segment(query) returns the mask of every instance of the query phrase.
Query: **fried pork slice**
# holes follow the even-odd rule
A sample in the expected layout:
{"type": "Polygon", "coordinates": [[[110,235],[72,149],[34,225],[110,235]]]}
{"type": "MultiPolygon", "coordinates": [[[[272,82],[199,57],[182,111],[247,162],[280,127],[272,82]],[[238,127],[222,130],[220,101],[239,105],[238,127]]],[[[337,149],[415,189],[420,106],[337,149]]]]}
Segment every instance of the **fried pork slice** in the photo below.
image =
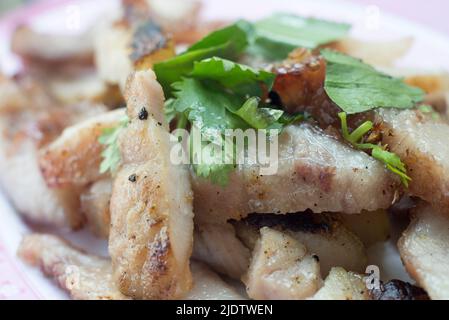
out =
{"type": "Polygon", "coordinates": [[[48,188],[38,166],[38,157],[39,149],[45,146],[56,138],[64,128],[89,116],[104,112],[104,107],[85,104],[61,107],[42,90],[32,79],[24,78],[14,81],[0,77],[0,90],[3,94],[0,104],[0,126],[1,130],[0,143],[0,180],[3,188],[16,208],[26,219],[38,224],[62,226],[80,227],[83,222],[83,218],[79,213],[79,200],[76,195],[66,190],[52,190],[48,188]]]}
{"type": "Polygon", "coordinates": [[[364,281],[363,277],[358,274],[352,272],[348,272],[344,269],[339,267],[332,268],[329,274],[326,278],[323,286],[314,296],[309,299],[314,300],[371,300],[369,292],[364,281]]]}
{"type": "Polygon", "coordinates": [[[80,65],[93,63],[93,43],[91,33],[87,32],[80,35],[73,36],[50,34],[44,34],[37,32],[26,26],[22,26],[14,31],[12,38],[12,50],[28,62],[36,64],[78,64],[80,65]]]}
{"type": "Polygon", "coordinates": [[[243,274],[248,270],[250,257],[250,252],[248,248],[244,246],[240,240],[236,237],[236,233],[233,226],[227,222],[223,224],[212,224],[196,225],[194,237],[194,242],[193,257],[198,260],[204,262],[218,272],[235,279],[240,279],[243,274]]]}
{"type": "Polygon", "coordinates": [[[111,23],[101,25],[97,28],[95,34],[94,49],[96,66],[100,77],[107,83],[119,85],[123,92],[128,75],[133,71],[133,67],[132,62],[129,58],[129,51],[128,46],[131,41],[131,34],[127,27],[111,23]]]}
{"type": "Polygon", "coordinates": [[[431,299],[449,299],[449,277],[447,273],[449,269],[449,218],[443,214],[438,210],[426,205],[422,205],[413,211],[414,218],[410,225],[401,238],[398,243],[400,254],[407,271],[418,284],[427,291],[431,299]]]}
{"type": "Polygon", "coordinates": [[[347,38],[330,45],[330,47],[354,57],[361,59],[367,63],[379,66],[389,66],[393,65],[395,61],[407,54],[414,42],[413,38],[409,37],[396,40],[397,41],[379,42],[367,42],[358,40],[351,38],[347,38]]]}
{"type": "Polygon", "coordinates": [[[326,276],[333,267],[342,267],[348,270],[359,272],[364,272],[367,262],[367,258],[365,248],[357,236],[347,229],[339,219],[330,214],[317,214],[309,212],[283,215],[267,214],[263,215],[259,214],[253,214],[242,220],[234,223],[236,229],[237,235],[248,248],[253,249],[259,237],[259,230],[265,226],[283,233],[303,244],[311,254],[315,255],[320,262],[321,275],[326,276]]]}
{"type": "Polygon", "coordinates": [[[104,178],[92,184],[86,191],[82,193],[80,198],[81,206],[81,210],[85,216],[87,225],[95,236],[103,238],[108,238],[110,226],[110,210],[109,210],[112,191],[112,178],[104,178]]]}
{"type": "MultiPolygon", "coordinates": [[[[55,99],[64,104],[69,104],[78,103],[84,101],[89,101],[93,103],[101,103],[111,108],[115,108],[123,104],[123,98],[118,86],[111,85],[102,80],[94,68],[90,67],[88,68],[78,68],[72,71],[67,71],[64,73],[59,72],[56,74],[47,70],[34,72],[39,79],[45,82],[49,92],[55,99]]],[[[28,71],[33,73],[33,71],[28,71]]]]}
{"type": "Polygon", "coordinates": [[[249,297],[255,299],[265,299],[272,300],[283,299],[287,300],[300,299],[304,299],[313,295],[322,285],[319,262],[316,258],[308,253],[306,247],[296,240],[284,233],[265,227],[260,230],[261,236],[254,249],[250,267],[244,281],[247,287],[247,292],[249,297]]]}
{"type": "Polygon", "coordinates": [[[342,222],[344,226],[354,233],[362,242],[366,248],[370,247],[376,243],[387,241],[390,235],[390,221],[386,210],[379,210],[371,212],[363,212],[360,214],[346,215],[348,214],[340,214],[339,218],[342,222]]]}
{"type": "Polygon", "coordinates": [[[26,262],[41,269],[44,274],[56,280],[60,287],[67,291],[73,299],[82,300],[116,300],[129,299],[119,291],[112,280],[112,269],[110,260],[87,254],[79,249],[73,247],[63,240],[57,237],[50,235],[32,234],[24,237],[18,249],[18,255],[26,262]]]}
{"type": "Polygon", "coordinates": [[[407,173],[412,179],[408,190],[411,195],[418,197],[428,202],[437,208],[444,212],[449,213],[449,164],[446,160],[449,155],[449,146],[446,142],[449,135],[449,125],[443,121],[436,120],[416,110],[386,110],[379,110],[379,116],[382,123],[383,143],[388,145],[391,151],[397,154],[407,166],[407,173]]]}
{"type": "Polygon", "coordinates": [[[119,142],[123,163],[114,182],[111,203],[111,227],[109,241],[109,248],[113,265],[115,281],[123,293],[134,298],[151,299],[170,299],[182,297],[190,290],[192,282],[189,263],[193,242],[193,212],[192,207],[193,197],[189,180],[189,173],[186,167],[174,165],[170,160],[170,135],[162,123],[151,116],[158,110],[160,114],[163,107],[163,92],[152,71],[137,72],[130,78],[127,89],[128,116],[131,122],[121,136],[119,142]]]}
{"type": "MultiPolygon", "coordinates": [[[[24,237],[18,249],[18,255],[26,262],[41,269],[45,275],[56,280],[59,286],[68,292],[73,299],[82,300],[124,300],[130,299],[119,291],[112,278],[112,267],[109,259],[88,254],[72,246],[61,238],[55,236],[42,234],[32,234],[24,237]]],[[[191,264],[194,281],[193,289],[183,298],[191,300],[202,300],[207,299],[214,300],[239,300],[244,298],[205,265],[193,260],[191,264]]]]}
{"type": "Polygon", "coordinates": [[[125,109],[119,109],[110,112],[101,114],[67,128],[63,132],[56,140],[41,150],[41,155],[39,160],[40,168],[48,186],[53,188],[74,187],[83,187],[103,177],[99,170],[102,159],[101,153],[104,147],[99,141],[99,138],[105,129],[116,127],[125,115],[125,109]]]}
{"type": "Polygon", "coordinates": [[[193,279],[193,286],[191,290],[184,298],[190,300],[241,300],[246,299],[241,295],[235,289],[226,283],[206,265],[196,261],[191,261],[191,267],[193,279]]]}
{"type": "Polygon", "coordinates": [[[224,188],[201,178],[193,177],[192,185],[195,195],[195,211],[197,220],[207,222],[216,221],[239,220],[251,213],[279,213],[300,212],[310,209],[316,212],[334,212],[359,213],[363,210],[373,211],[382,208],[388,208],[394,201],[399,182],[397,178],[387,171],[383,165],[365,153],[355,150],[306,123],[299,126],[288,126],[279,137],[279,156],[277,173],[273,175],[260,175],[258,166],[241,166],[231,173],[228,185],[224,188]]]}
{"type": "Polygon", "coordinates": [[[95,38],[94,47],[95,61],[100,78],[109,84],[118,85],[124,93],[129,74],[136,70],[143,70],[151,68],[155,62],[167,59],[175,55],[175,51],[174,44],[170,36],[165,33],[150,17],[147,5],[144,0],[124,1],[124,12],[121,20],[104,23],[97,27],[94,37],[95,38]]]}

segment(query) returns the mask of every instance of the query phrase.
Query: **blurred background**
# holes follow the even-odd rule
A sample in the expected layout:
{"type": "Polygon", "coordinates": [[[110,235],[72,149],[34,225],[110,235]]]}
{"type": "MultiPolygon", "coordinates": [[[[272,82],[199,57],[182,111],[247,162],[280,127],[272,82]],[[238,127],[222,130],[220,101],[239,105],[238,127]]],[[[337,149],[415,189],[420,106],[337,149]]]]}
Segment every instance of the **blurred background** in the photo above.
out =
{"type": "Polygon", "coordinates": [[[8,11],[11,10],[16,7],[30,3],[35,1],[37,0],[1,0],[0,3],[0,14],[8,11]]]}
{"type": "MultiPolygon", "coordinates": [[[[347,1],[365,5],[368,10],[391,13],[428,26],[436,30],[449,35],[449,22],[447,22],[449,10],[449,0],[383,0],[347,0],[347,1]]],[[[47,0],[0,0],[0,16],[11,10],[20,6],[40,1],[49,1],[47,0]]],[[[291,0],[294,1],[314,1],[312,0],[291,0]]],[[[262,2],[265,0],[259,0],[262,2]]]]}

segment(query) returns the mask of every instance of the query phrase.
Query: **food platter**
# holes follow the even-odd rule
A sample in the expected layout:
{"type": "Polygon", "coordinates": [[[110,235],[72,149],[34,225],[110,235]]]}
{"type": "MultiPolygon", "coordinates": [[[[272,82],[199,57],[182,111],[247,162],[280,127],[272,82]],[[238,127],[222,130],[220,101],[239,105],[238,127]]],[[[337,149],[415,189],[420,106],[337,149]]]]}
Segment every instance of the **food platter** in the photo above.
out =
{"type": "MultiPolygon", "coordinates": [[[[398,62],[396,67],[405,69],[429,71],[449,70],[449,39],[427,28],[380,11],[374,7],[366,7],[343,1],[307,1],[267,0],[261,1],[251,0],[243,1],[229,0],[224,3],[218,0],[204,0],[204,15],[207,19],[232,20],[239,18],[256,19],[274,12],[286,11],[305,16],[311,16],[351,23],[353,25],[352,36],[359,39],[390,41],[412,37],[414,42],[408,54],[398,62]]],[[[38,30],[65,34],[78,33],[86,29],[103,14],[113,14],[118,5],[117,1],[80,1],[46,1],[11,13],[0,19],[0,68],[4,74],[13,74],[22,68],[20,63],[9,50],[9,39],[11,31],[20,23],[27,23],[38,30]]],[[[17,215],[5,196],[0,193],[0,299],[68,299],[67,295],[50,280],[42,276],[40,272],[23,264],[16,256],[16,251],[23,235],[33,230],[33,226],[28,225],[17,215]]],[[[402,265],[394,243],[397,239],[393,236],[390,242],[379,244],[369,249],[369,264],[382,266],[380,272],[383,279],[397,278],[406,281],[413,282],[406,273],[402,265]]],[[[75,232],[67,231],[57,231],[62,235],[79,246],[99,255],[107,256],[107,243],[92,236],[86,231],[75,232]]]]}

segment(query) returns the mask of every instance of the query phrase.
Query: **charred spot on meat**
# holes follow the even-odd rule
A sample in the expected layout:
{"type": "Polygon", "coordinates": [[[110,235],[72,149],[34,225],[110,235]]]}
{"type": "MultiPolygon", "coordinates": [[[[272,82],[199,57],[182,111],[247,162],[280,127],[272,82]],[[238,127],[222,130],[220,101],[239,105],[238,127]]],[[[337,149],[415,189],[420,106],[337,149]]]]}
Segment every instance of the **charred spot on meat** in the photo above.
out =
{"type": "Polygon", "coordinates": [[[400,280],[392,280],[384,284],[381,284],[379,289],[374,289],[369,292],[373,300],[430,300],[427,294],[422,288],[409,284],[411,283],[404,282],[400,280]]]}
{"type": "MultiPolygon", "coordinates": [[[[265,227],[273,228],[274,227],[295,232],[300,231],[310,233],[327,233],[332,231],[333,226],[333,222],[331,218],[327,216],[319,214],[314,214],[310,209],[302,213],[291,213],[283,215],[273,214],[252,214],[240,221],[242,223],[249,227],[255,227],[258,229],[265,227]]],[[[235,223],[235,221],[231,219],[231,223],[235,223]]]]}

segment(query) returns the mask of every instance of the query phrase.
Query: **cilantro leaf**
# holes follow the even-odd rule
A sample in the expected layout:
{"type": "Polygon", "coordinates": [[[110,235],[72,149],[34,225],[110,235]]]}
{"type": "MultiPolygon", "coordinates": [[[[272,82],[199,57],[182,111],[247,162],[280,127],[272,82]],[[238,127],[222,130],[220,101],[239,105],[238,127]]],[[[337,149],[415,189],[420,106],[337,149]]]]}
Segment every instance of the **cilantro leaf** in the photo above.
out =
{"type": "Polygon", "coordinates": [[[127,126],[128,122],[128,118],[125,116],[116,127],[104,129],[102,134],[98,140],[100,144],[105,145],[105,148],[101,154],[103,158],[102,162],[100,165],[100,173],[105,173],[108,171],[115,172],[120,164],[121,162],[121,157],[120,150],[118,144],[118,138],[121,133],[127,126]]]}
{"type": "Polygon", "coordinates": [[[402,79],[392,77],[381,72],[357,59],[344,54],[329,50],[322,50],[321,53],[326,60],[327,64],[326,71],[325,90],[330,99],[336,103],[344,112],[351,114],[363,112],[381,107],[388,108],[412,108],[424,98],[424,93],[421,89],[409,86],[402,81],[402,79]]]}
{"type": "Polygon", "coordinates": [[[185,78],[181,81],[173,84],[175,100],[171,106],[177,113],[185,113],[189,121],[196,126],[201,129],[224,131],[226,129],[230,129],[245,126],[247,126],[240,118],[228,111],[238,109],[242,102],[239,97],[223,90],[218,84],[211,82],[207,82],[189,78],[185,78]]]}
{"type": "Polygon", "coordinates": [[[157,76],[158,81],[162,86],[167,97],[171,96],[172,89],[171,84],[178,81],[184,76],[186,76],[193,70],[194,62],[215,56],[232,59],[238,57],[246,48],[248,43],[247,34],[248,23],[240,20],[239,22],[219,30],[213,32],[198,42],[193,45],[185,52],[177,56],[162,62],[155,64],[153,68],[157,76]]]}
{"type": "Polygon", "coordinates": [[[350,25],[343,23],[339,23],[313,18],[307,18],[285,13],[278,13],[257,22],[253,26],[252,44],[249,50],[250,54],[261,56],[269,60],[273,61],[285,59],[292,50],[299,47],[303,47],[313,49],[320,46],[342,38],[346,36],[350,29],[350,25]]]}
{"type": "Polygon", "coordinates": [[[285,113],[281,110],[269,108],[259,108],[259,99],[255,97],[252,97],[245,102],[242,107],[234,113],[241,118],[253,128],[258,129],[262,129],[282,127],[277,122],[281,117],[285,113]]]}
{"type": "Polygon", "coordinates": [[[430,115],[433,120],[437,121],[441,119],[441,118],[440,114],[436,111],[434,109],[431,105],[423,104],[418,107],[418,110],[425,114],[426,114],[430,115]]]}
{"type": "Polygon", "coordinates": [[[195,173],[198,177],[201,177],[206,179],[210,179],[212,183],[220,186],[224,187],[228,184],[229,180],[229,174],[235,169],[234,165],[228,164],[196,164],[198,165],[193,165],[193,169],[195,173]]]}
{"type": "Polygon", "coordinates": [[[207,79],[214,80],[238,94],[252,96],[262,96],[262,85],[264,85],[267,91],[271,90],[274,82],[275,76],[274,74],[263,70],[256,70],[247,66],[224,59],[216,57],[207,59],[197,62],[195,62],[193,70],[190,76],[199,79],[207,79]]]}
{"type": "Polygon", "coordinates": [[[407,174],[407,170],[405,164],[401,160],[399,156],[387,150],[383,147],[378,145],[362,142],[364,135],[368,133],[373,127],[373,123],[370,121],[365,122],[351,133],[349,133],[347,122],[347,115],[344,111],[338,114],[341,121],[341,125],[343,138],[349,142],[354,147],[361,150],[371,150],[371,156],[385,164],[386,168],[395,174],[398,175],[404,185],[408,188],[408,182],[412,180],[407,174]]]}

